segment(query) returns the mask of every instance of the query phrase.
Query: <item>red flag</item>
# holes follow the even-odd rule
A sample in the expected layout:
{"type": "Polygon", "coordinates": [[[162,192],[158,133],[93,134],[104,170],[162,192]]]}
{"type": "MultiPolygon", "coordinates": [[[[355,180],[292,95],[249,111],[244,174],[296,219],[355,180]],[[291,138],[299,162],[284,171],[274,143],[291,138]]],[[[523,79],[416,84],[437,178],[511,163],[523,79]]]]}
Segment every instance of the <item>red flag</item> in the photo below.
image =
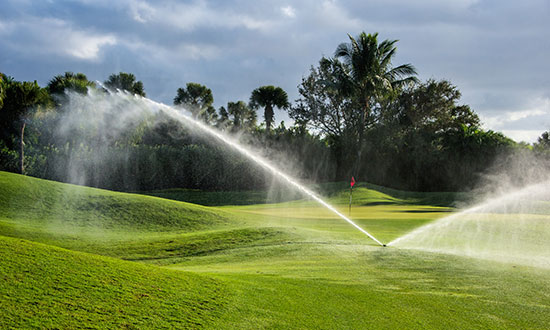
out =
{"type": "Polygon", "coordinates": [[[356,181],[355,180],[353,176],[351,178],[351,182],[350,183],[351,187],[353,187],[356,181]]]}

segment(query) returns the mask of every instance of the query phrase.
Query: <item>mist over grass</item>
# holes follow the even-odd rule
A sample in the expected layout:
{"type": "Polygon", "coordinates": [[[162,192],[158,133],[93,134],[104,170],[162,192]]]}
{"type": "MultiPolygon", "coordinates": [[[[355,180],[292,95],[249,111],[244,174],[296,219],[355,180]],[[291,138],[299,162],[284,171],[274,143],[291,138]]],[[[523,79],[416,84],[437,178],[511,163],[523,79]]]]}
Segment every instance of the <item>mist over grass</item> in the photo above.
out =
{"type": "Polygon", "coordinates": [[[419,228],[389,244],[404,248],[460,255],[498,261],[550,268],[550,172],[543,161],[529,156],[515,157],[507,157],[493,167],[491,172],[483,180],[484,184],[475,189],[470,195],[476,198],[461,205],[461,211],[419,228]]]}

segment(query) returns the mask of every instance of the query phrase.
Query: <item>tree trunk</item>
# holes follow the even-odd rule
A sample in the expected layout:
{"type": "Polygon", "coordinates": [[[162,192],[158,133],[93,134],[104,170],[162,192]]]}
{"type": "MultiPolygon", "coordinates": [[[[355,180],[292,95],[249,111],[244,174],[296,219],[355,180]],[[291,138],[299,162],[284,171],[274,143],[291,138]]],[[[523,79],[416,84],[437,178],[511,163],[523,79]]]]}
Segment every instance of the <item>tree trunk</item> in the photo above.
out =
{"type": "Polygon", "coordinates": [[[24,133],[26,125],[26,122],[23,120],[21,127],[20,134],[20,146],[19,161],[20,169],[19,167],[20,173],[21,174],[25,174],[24,159],[24,144],[25,146],[24,139],[24,133]]]}
{"type": "Polygon", "coordinates": [[[269,135],[271,128],[271,127],[273,120],[274,113],[273,112],[273,107],[271,104],[267,104],[265,108],[264,117],[265,117],[266,127],[266,131],[268,135],[269,135]]]}
{"type": "MultiPolygon", "coordinates": [[[[366,113],[367,109],[364,109],[361,114],[360,125],[358,135],[357,156],[357,158],[353,167],[352,171],[352,175],[359,178],[360,177],[360,173],[359,173],[361,166],[362,151],[365,126],[366,118],[366,113]]],[[[363,180],[366,178],[362,178],[363,180]]]]}

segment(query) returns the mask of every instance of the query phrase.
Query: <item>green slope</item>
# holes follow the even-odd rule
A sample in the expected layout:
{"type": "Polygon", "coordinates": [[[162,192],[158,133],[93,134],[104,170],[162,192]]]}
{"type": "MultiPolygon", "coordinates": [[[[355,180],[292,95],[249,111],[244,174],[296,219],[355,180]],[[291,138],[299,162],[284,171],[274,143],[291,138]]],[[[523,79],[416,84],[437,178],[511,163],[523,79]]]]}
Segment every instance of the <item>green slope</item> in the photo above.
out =
{"type": "Polygon", "coordinates": [[[51,328],[73,329],[78,328],[99,328],[103,329],[124,328],[138,329],[149,328],[199,328],[212,322],[219,314],[221,308],[226,301],[222,282],[202,276],[152,267],[93,255],[75,252],[17,239],[8,238],[0,236],[0,280],[0,329],[51,328]]]}
{"type": "Polygon", "coordinates": [[[297,192],[287,188],[278,187],[271,190],[265,191],[203,191],[196,189],[182,189],[178,188],[152,191],[144,191],[138,192],[141,194],[197,204],[207,206],[240,205],[244,205],[268,203],[275,203],[299,199],[303,197],[297,192]]]}
{"type": "Polygon", "coordinates": [[[62,222],[64,226],[74,226],[116,229],[120,228],[142,230],[184,230],[189,231],[207,228],[224,224],[227,216],[225,212],[187,203],[178,203],[167,200],[146,196],[114,192],[38,179],[0,171],[0,218],[22,221],[31,221],[37,223],[62,222]]]}
{"type": "MultiPolygon", "coordinates": [[[[276,186],[266,191],[203,191],[195,189],[171,189],[139,192],[140,194],[193,203],[206,206],[245,205],[272,203],[278,203],[302,199],[304,196],[294,190],[287,187],[276,186]]],[[[407,205],[454,206],[457,201],[463,203],[472,197],[467,193],[437,192],[411,192],[392,189],[362,182],[356,184],[353,190],[353,205],[387,205],[396,204],[407,205]]],[[[335,182],[316,185],[309,187],[320,195],[324,196],[333,203],[340,204],[349,204],[349,182],[335,182]]]]}
{"type": "MultiPolygon", "coordinates": [[[[403,191],[380,186],[364,182],[355,183],[353,190],[353,203],[359,205],[389,205],[393,204],[412,205],[422,205],[451,207],[458,203],[463,204],[469,202],[474,196],[468,193],[460,192],[417,192],[403,191]]],[[[334,202],[347,204],[349,201],[349,182],[336,182],[334,183],[327,183],[319,185],[317,189],[330,196],[334,202]]]]}
{"type": "Polygon", "coordinates": [[[172,263],[183,257],[206,254],[228,249],[259,244],[271,244],[288,240],[291,235],[286,229],[252,225],[245,220],[257,217],[220,209],[136,194],[129,194],[66,184],[33,178],[0,171],[0,235],[21,238],[74,250],[131,260],[136,260],[160,263],[172,263]]]}
{"type": "MultiPolygon", "coordinates": [[[[19,264],[13,247],[7,250],[10,268],[0,275],[13,283],[27,275],[37,280],[43,270],[40,260],[46,260],[46,264],[60,264],[59,259],[67,258],[73,269],[87,268],[71,264],[72,256],[86,257],[92,277],[102,273],[99,261],[134,269],[147,269],[140,275],[125,275],[117,281],[118,287],[135,288],[134,284],[154,277],[153,273],[178,277],[177,272],[164,273],[167,269],[203,274],[208,278],[181,273],[180,277],[198,286],[196,295],[188,291],[191,296],[213,304],[206,314],[182,314],[186,320],[205,320],[207,329],[251,329],[264,328],[287,329],[379,329],[547,329],[550,322],[550,274],[547,270],[439,254],[379,247],[354,228],[314,202],[306,200],[275,204],[215,207],[204,207],[171,200],[64,185],[0,172],[0,181],[11,188],[0,187],[0,234],[133,261],[133,263],[79,253],[11,239],[1,239],[26,246],[25,263],[19,264]],[[22,274],[14,280],[11,274],[22,274]]],[[[448,214],[452,209],[428,204],[449,205],[450,194],[418,194],[379,189],[370,185],[360,185],[355,191],[351,218],[385,243],[421,225],[448,214]]],[[[1,286],[0,307],[14,305],[6,322],[20,328],[31,327],[31,323],[16,323],[18,313],[28,316],[34,300],[63,301],[87,278],[59,266],[61,276],[72,276],[61,282],[50,280],[44,290],[41,283],[1,286]]],[[[338,183],[326,189],[330,201],[343,213],[348,213],[346,184],[338,183]]],[[[83,320],[90,313],[89,327],[102,327],[97,310],[119,317],[116,310],[90,307],[80,313],[83,320]]],[[[96,286],[84,290],[100,290],[94,299],[112,301],[113,294],[108,282],[91,280],[96,286]]],[[[38,327],[74,328],[61,319],[51,321],[39,314],[31,320],[38,327]]],[[[196,200],[212,200],[212,204],[225,204],[223,195],[194,191],[196,200]]],[[[141,301],[121,299],[122,310],[137,310],[141,301]]],[[[69,313],[71,306],[60,304],[52,310],[60,314],[69,313]]],[[[156,312],[157,305],[148,305],[139,313],[156,312]]],[[[178,306],[172,305],[163,315],[172,315],[178,306]]],[[[181,288],[173,286],[169,293],[176,296],[181,288]]],[[[136,323],[138,328],[155,327],[145,323],[136,323]]],[[[175,323],[167,326],[184,327],[175,323]]]]}

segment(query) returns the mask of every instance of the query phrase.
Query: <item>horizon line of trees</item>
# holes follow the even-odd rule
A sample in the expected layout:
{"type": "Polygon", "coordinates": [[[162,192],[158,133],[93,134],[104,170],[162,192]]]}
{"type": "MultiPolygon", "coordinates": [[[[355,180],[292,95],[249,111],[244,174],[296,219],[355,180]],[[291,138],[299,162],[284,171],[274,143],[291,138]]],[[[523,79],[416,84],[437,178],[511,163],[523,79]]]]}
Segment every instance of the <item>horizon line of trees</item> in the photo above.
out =
{"type": "MultiPolygon", "coordinates": [[[[482,129],[479,117],[468,105],[460,104],[461,91],[449,81],[430,79],[424,82],[418,80],[415,67],[411,64],[393,65],[397,40],[378,40],[378,35],[362,32],[356,38],[348,34],[349,41],[338,45],[333,57],[322,57],[298,85],[299,97],[292,105],[285,90],[273,85],[260,86],[252,91],[248,102],[237,100],[215,110],[213,92],[206,86],[191,81],[177,90],[172,104],[185,107],[193,117],[230,134],[237,134],[244,143],[267,150],[266,157],[296,160],[292,167],[304,179],[318,182],[349,179],[352,175],[359,180],[400,189],[427,191],[457,191],[472,188],[481,175],[500,159],[516,153],[530,153],[546,160],[550,159],[550,140],[548,132],[544,132],[536,143],[530,145],[515,142],[500,133],[482,129]],[[277,127],[273,128],[275,108],[287,111],[294,124],[288,129],[283,122],[277,127]],[[263,123],[258,125],[257,112],[263,110],[263,123]]],[[[0,73],[0,169],[68,182],[69,165],[77,163],[89,180],[77,183],[118,190],[141,190],[170,188],[251,189],[269,186],[271,179],[245,160],[203,139],[197,138],[176,123],[160,115],[132,128],[132,140],[109,140],[106,148],[100,149],[107,155],[102,163],[87,164],[86,160],[99,146],[91,139],[78,138],[85,135],[84,130],[76,128],[70,137],[54,138],[51,130],[62,121],[67,112],[73,111],[68,92],[86,95],[90,89],[101,91],[105,88],[124,91],[142,97],[146,96],[144,84],[131,73],[120,72],[109,76],[100,87],[89,81],[84,73],[65,72],[52,78],[44,88],[35,82],[21,82],[0,73]]]]}

